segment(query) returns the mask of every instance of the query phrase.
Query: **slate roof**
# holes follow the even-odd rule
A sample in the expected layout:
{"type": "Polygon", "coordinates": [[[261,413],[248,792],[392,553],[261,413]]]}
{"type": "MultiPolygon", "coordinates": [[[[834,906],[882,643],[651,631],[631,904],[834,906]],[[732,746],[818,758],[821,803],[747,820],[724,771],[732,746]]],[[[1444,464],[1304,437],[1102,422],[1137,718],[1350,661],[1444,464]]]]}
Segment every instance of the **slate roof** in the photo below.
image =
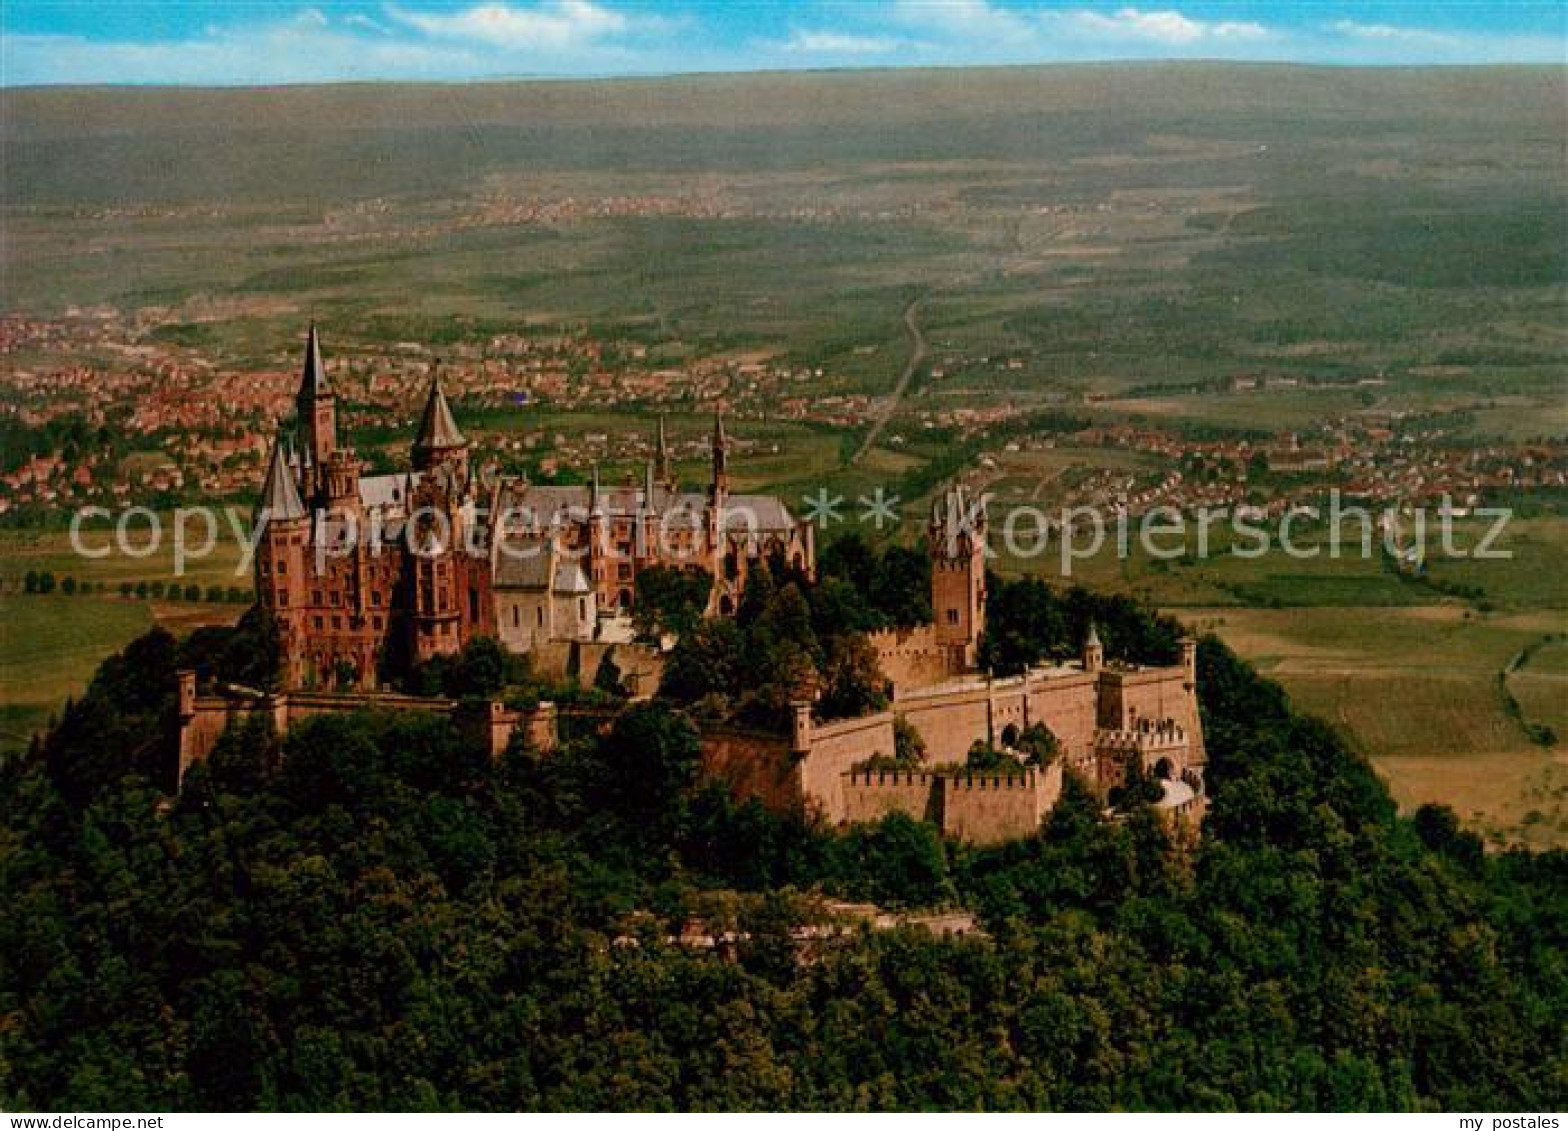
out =
{"type": "Polygon", "coordinates": [[[306,399],[333,395],[327,380],[316,327],[313,321],[309,328],[299,396],[306,399]]]}
{"type": "Polygon", "coordinates": [[[256,512],[258,519],[264,511],[274,521],[297,519],[306,517],[307,513],[282,450],[281,437],[274,441],[267,473],[256,512]]]}
{"type": "Polygon", "coordinates": [[[440,384],[439,374],[432,377],[431,386],[415,442],[415,450],[438,450],[461,447],[468,443],[458,428],[440,384]]]}

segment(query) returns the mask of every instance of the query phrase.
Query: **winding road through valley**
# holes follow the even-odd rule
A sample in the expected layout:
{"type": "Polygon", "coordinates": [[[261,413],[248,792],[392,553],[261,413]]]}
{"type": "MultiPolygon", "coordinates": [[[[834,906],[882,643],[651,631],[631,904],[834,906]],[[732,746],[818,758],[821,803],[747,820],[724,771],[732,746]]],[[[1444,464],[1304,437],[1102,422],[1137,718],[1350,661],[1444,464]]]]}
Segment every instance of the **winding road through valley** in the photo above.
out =
{"type": "Polygon", "coordinates": [[[915,374],[927,355],[927,344],[917,320],[917,312],[922,299],[918,297],[909,303],[903,314],[903,321],[911,337],[911,352],[891,396],[883,409],[875,417],[868,433],[849,461],[849,465],[857,464],[875,444],[886,425],[896,411],[900,402],[915,374]]]}

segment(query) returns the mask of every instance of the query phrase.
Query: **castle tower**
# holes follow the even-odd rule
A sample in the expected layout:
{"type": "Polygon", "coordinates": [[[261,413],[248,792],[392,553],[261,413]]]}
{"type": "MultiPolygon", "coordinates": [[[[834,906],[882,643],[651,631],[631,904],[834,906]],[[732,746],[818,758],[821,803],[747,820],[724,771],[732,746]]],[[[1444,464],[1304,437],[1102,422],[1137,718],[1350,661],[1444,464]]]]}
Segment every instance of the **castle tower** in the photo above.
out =
{"type": "Polygon", "coordinates": [[[638,500],[638,510],[636,528],[636,555],[641,561],[656,556],[660,543],[660,516],[657,508],[655,470],[654,461],[650,460],[645,465],[644,480],[642,490],[638,500]]]}
{"type": "Polygon", "coordinates": [[[588,550],[589,576],[595,592],[596,599],[602,607],[612,603],[608,586],[612,581],[608,559],[611,541],[609,522],[601,488],[598,465],[594,463],[589,493],[588,520],[588,550]]]}
{"type": "Polygon", "coordinates": [[[945,492],[933,505],[927,545],[932,561],[931,596],[937,643],[949,652],[949,665],[955,670],[973,670],[978,658],[978,646],[985,629],[985,569],[987,514],[984,500],[971,501],[962,487],[945,492]]]}
{"type": "Polygon", "coordinates": [[[1184,634],[1177,643],[1180,650],[1180,662],[1185,674],[1186,685],[1189,690],[1196,686],[1196,663],[1197,641],[1192,637],[1184,634]]]}
{"type": "Polygon", "coordinates": [[[413,449],[413,463],[416,470],[429,471],[439,465],[446,465],[452,470],[455,480],[467,478],[469,443],[458,428],[442,389],[439,372],[432,375],[430,388],[413,449]]]}
{"type": "Polygon", "coordinates": [[[710,498],[716,506],[721,506],[727,497],[729,488],[728,471],[728,461],[729,443],[724,425],[722,409],[715,411],[715,419],[712,443],[712,481],[710,489],[710,498]]]}
{"type": "Polygon", "coordinates": [[[412,554],[411,569],[412,598],[409,603],[412,613],[413,659],[420,664],[435,655],[456,653],[463,644],[460,629],[461,613],[454,598],[457,590],[454,575],[457,565],[454,548],[441,539],[433,529],[427,528],[414,534],[418,549],[412,554]]]}
{"type": "Polygon", "coordinates": [[[1085,671],[1092,674],[1099,672],[1103,666],[1103,648],[1097,632],[1096,626],[1091,621],[1084,641],[1082,651],[1082,663],[1085,671]]]}
{"type": "Polygon", "coordinates": [[[671,493],[677,492],[678,488],[673,475],[672,464],[667,438],[664,418],[662,414],[658,417],[656,445],[656,479],[671,493]]]}
{"type": "Polygon", "coordinates": [[[298,686],[304,676],[306,581],[311,552],[308,545],[310,520],[283,452],[282,436],[274,442],[264,485],[252,520],[260,530],[255,556],[255,586],[259,605],[274,616],[279,632],[284,686],[298,686]]]}
{"type": "Polygon", "coordinates": [[[296,405],[305,453],[304,493],[307,498],[313,498],[325,488],[325,477],[330,458],[336,449],[335,412],[335,397],[327,380],[316,327],[314,321],[309,326],[301,383],[296,396],[296,405]]]}

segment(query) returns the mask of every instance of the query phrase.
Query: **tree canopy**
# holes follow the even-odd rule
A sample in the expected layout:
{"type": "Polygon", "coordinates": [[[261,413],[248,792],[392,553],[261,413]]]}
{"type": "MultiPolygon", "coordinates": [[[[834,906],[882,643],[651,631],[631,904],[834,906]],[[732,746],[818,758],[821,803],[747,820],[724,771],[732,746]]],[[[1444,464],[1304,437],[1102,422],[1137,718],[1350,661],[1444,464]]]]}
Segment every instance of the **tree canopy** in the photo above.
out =
{"type": "MultiPolygon", "coordinates": [[[[155,632],[110,661],[42,743],[0,769],[0,1107],[93,1109],[1354,1109],[1555,1110],[1565,1099],[1564,1017],[1568,1015],[1568,856],[1488,853],[1443,809],[1401,817],[1369,765],[1221,646],[1204,641],[1198,665],[1214,802],[1200,843],[1183,849],[1144,806],[1111,823],[1074,777],[1037,837],[984,851],[943,841],[931,825],[902,817],[841,831],[737,801],[702,779],[693,726],[671,703],[632,705],[608,728],[545,756],[518,744],[494,762],[442,717],[318,717],[277,736],[264,724],[234,728],[170,803],[154,766],[184,645],[155,632]],[[894,908],[968,907],[987,934],[943,939],[915,928],[850,932],[806,955],[797,932],[807,891],[894,908]],[[678,944],[685,925],[723,923],[740,940],[730,956],[678,944]]],[[[805,652],[802,610],[792,601],[756,619],[805,652]]]]}

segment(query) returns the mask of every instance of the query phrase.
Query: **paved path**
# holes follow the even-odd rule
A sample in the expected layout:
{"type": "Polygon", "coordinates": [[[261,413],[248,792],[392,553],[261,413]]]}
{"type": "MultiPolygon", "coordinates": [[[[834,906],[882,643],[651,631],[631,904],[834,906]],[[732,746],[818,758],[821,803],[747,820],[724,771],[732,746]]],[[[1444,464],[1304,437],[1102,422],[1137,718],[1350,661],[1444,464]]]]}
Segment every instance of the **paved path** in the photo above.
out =
{"type": "Polygon", "coordinates": [[[900,401],[927,353],[927,344],[918,324],[916,316],[921,299],[917,297],[908,304],[903,315],[903,321],[911,337],[912,345],[911,352],[891,397],[883,411],[876,416],[868,433],[849,461],[851,466],[859,462],[875,444],[884,428],[897,409],[900,401]]]}

